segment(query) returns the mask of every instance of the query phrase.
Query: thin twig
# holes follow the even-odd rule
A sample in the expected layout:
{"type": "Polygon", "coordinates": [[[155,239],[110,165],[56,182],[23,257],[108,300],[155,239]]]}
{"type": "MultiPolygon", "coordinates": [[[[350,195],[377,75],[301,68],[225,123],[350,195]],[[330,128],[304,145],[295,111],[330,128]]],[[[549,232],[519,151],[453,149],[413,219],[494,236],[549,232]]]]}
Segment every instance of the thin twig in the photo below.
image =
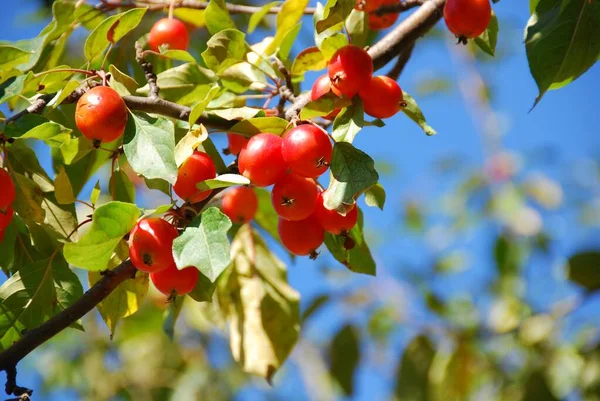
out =
{"type": "Polygon", "coordinates": [[[390,5],[384,5],[372,12],[379,16],[386,14],[402,12],[420,6],[428,0],[405,0],[396,4],[390,5]]]}
{"type": "Polygon", "coordinates": [[[415,45],[414,43],[408,47],[403,51],[399,55],[396,62],[390,71],[385,75],[391,78],[397,80],[403,71],[411,56],[415,45]]]}
{"type": "Polygon", "coordinates": [[[135,43],[136,55],[136,61],[141,67],[144,73],[147,82],[149,86],[149,98],[159,98],[159,88],[157,84],[157,77],[153,70],[152,64],[144,59],[144,52],[140,43],[136,41],[135,43]]]}

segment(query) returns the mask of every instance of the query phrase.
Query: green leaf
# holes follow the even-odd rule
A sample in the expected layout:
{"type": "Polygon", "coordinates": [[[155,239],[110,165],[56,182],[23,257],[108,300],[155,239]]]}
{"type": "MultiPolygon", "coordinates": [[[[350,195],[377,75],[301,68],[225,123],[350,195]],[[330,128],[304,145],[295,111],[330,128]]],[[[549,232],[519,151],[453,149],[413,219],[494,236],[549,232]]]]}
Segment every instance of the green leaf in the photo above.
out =
{"type": "Polygon", "coordinates": [[[194,152],[208,137],[208,132],[204,126],[200,124],[199,128],[188,132],[177,144],[174,151],[175,153],[175,159],[177,166],[181,166],[194,152]]]}
{"type": "Polygon", "coordinates": [[[308,103],[304,106],[300,112],[300,117],[302,120],[306,120],[321,116],[325,116],[332,112],[332,110],[339,110],[352,105],[352,100],[345,97],[338,97],[332,93],[322,96],[316,100],[308,103]]]}
{"type": "Polygon", "coordinates": [[[215,282],[219,276],[230,263],[230,246],[227,233],[232,224],[228,217],[215,207],[211,207],[206,210],[187,227],[184,231],[173,243],[173,255],[178,269],[183,269],[190,266],[196,267],[202,275],[208,278],[211,282],[215,282]]]}
{"type": "Polygon", "coordinates": [[[136,192],[134,184],[132,183],[127,174],[127,173],[120,169],[118,169],[113,172],[109,181],[109,190],[112,196],[113,200],[129,203],[135,203],[135,196],[136,192]]]}
{"type": "Polygon", "coordinates": [[[249,34],[253,32],[262,20],[268,13],[271,8],[278,6],[282,2],[278,1],[273,1],[262,6],[259,11],[253,13],[249,20],[248,29],[249,34]]]}
{"type": "Polygon", "coordinates": [[[377,183],[369,188],[365,193],[365,203],[369,206],[373,207],[377,207],[383,211],[386,199],[386,194],[385,190],[381,184],[377,183]]]}
{"type": "Polygon", "coordinates": [[[179,297],[174,299],[169,302],[165,311],[163,314],[163,332],[166,334],[170,341],[174,340],[176,322],[180,314],[183,305],[184,299],[183,297],[179,297]]]}
{"type": "Polygon", "coordinates": [[[175,49],[171,49],[163,50],[161,48],[160,57],[168,59],[176,60],[193,63],[196,63],[196,60],[191,54],[184,50],[175,49]]]}
{"type": "Polygon", "coordinates": [[[174,17],[182,21],[193,25],[198,28],[206,26],[205,16],[206,18],[205,10],[188,8],[184,7],[178,7],[173,10],[174,17]]]}
{"type": "MultiPolygon", "coordinates": [[[[2,63],[4,59],[10,63],[19,61],[18,69],[22,71],[27,71],[34,67],[38,62],[47,42],[47,34],[41,34],[33,39],[20,40],[12,43],[1,43],[4,45],[11,47],[15,47],[22,51],[28,52],[30,55],[26,58],[16,60],[8,61],[16,55],[9,49],[0,52],[0,54],[4,53],[4,55],[0,55],[0,63],[2,63]]],[[[8,70],[7,66],[3,66],[0,71],[8,70]]]]}
{"type": "Polygon", "coordinates": [[[0,45],[0,70],[8,70],[21,64],[27,62],[32,54],[32,52],[24,50],[14,46],[6,45],[0,45]]]}
{"type": "Polygon", "coordinates": [[[346,396],[352,396],[354,393],[354,375],[360,361],[360,353],[359,332],[354,326],[346,325],[337,333],[333,339],[329,349],[329,355],[331,362],[331,374],[333,378],[340,386],[346,396]]]}
{"type": "Polygon", "coordinates": [[[0,349],[7,349],[16,341],[21,338],[24,330],[36,328],[51,317],[71,305],[83,295],[83,288],[78,278],[67,266],[62,257],[58,256],[53,260],[45,259],[36,261],[25,266],[18,272],[6,280],[0,288],[0,349]]]}
{"type": "Polygon", "coordinates": [[[500,235],[496,240],[494,247],[494,256],[496,264],[497,273],[502,277],[516,277],[520,272],[523,261],[523,251],[517,240],[506,235],[500,235]]]}
{"type": "Polygon", "coordinates": [[[315,26],[316,28],[316,32],[319,34],[326,30],[339,24],[342,24],[350,14],[357,3],[353,0],[327,0],[323,13],[324,18],[316,22],[315,26]]]}
{"type": "Polygon", "coordinates": [[[133,78],[126,74],[122,72],[112,63],[109,67],[109,71],[111,75],[111,78],[109,82],[110,87],[116,90],[121,96],[125,96],[134,94],[140,85],[133,78]]]}
{"type": "Polygon", "coordinates": [[[245,41],[245,34],[239,30],[233,29],[225,29],[213,35],[207,42],[207,49],[201,54],[206,66],[215,72],[220,73],[224,71],[228,68],[240,62],[244,61],[249,48],[245,41]]]}
{"type": "Polygon", "coordinates": [[[474,40],[478,47],[491,56],[495,56],[496,47],[499,28],[498,21],[496,14],[492,12],[492,17],[485,31],[478,37],[474,40]]]}
{"type": "Polygon", "coordinates": [[[369,34],[370,33],[368,19],[368,14],[362,11],[356,10],[354,8],[346,20],[345,25],[349,35],[352,39],[352,44],[361,47],[363,47],[368,44],[369,34]]]}
{"type": "Polygon", "coordinates": [[[194,125],[196,121],[200,118],[202,114],[208,105],[220,92],[220,88],[218,84],[213,84],[203,98],[195,103],[191,108],[190,116],[189,117],[189,121],[190,127],[194,125]]]}
{"type": "Polygon", "coordinates": [[[353,104],[343,109],[336,117],[333,123],[332,135],[335,141],[342,142],[352,143],[355,137],[364,125],[364,113],[361,101],[355,101],[353,104]]]}
{"type": "MultiPolygon", "coordinates": [[[[169,69],[158,74],[156,83],[160,89],[160,94],[163,99],[178,103],[182,105],[192,105],[200,99],[204,99],[214,86],[217,79],[216,75],[211,71],[201,67],[194,63],[188,63],[169,69]]],[[[149,86],[145,85],[136,92],[143,95],[149,95],[149,86]]]]}
{"type": "Polygon", "coordinates": [[[581,0],[573,0],[566,2],[558,2],[554,0],[540,0],[526,27],[525,42],[530,69],[539,89],[539,94],[535,100],[534,107],[548,90],[560,88],[575,80],[589,69],[598,59],[600,55],[600,5],[597,1],[581,0]]]}
{"type": "Polygon", "coordinates": [[[293,77],[301,77],[303,80],[304,74],[308,71],[318,71],[324,69],[327,65],[327,61],[323,56],[320,50],[316,47],[310,47],[305,49],[298,54],[295,59],[292,66],[291,73],[293,77]]]}
{"type": "Polygon", "coordinates": [[[58,166],[58,172],[55,179],[55,195],[57,200],[59,204],[65,205],[74,203],[76,199],[73,193],[73,189],[68,176],[65,171],[64,166],[58,166]]]}
{"type": "Polygon", "coordinates": [[[100,181],[98,180],[95,185],[91,192],[90,197],[90,203],[95,206],[98,200],[99,196],[101,192],[100,183],[100,181]]]}
{"type": "Polygon", "coordinates": [[[235,25],[229,14],[224,0],[210,0],[208,7],[206,9],[204,14],[206,26],[209,32],[213,35],[225,29],[235,29],[235,25]]]}
{"type": "Polygon", "coordinates": [[[297,29],[296,25],[299,23],[303,15],[304,9],[308,6],[309,0],[285,0],[280,11],[277,15],[276,28],[276,32],[273,40],[265,50],[265,54],[269,55],[274,53],[281,45],[284,41],[287,35],[295,29],[297,29]]]}
{"type": "Polygon", "coordinates": [[[5,128],[5,135],[12,138],[33,139],[43,140],[47,145],[57,148],[69,145],[72,139],[72,130],[52,121],[45,117],[35,114],[28,114],[9,124],[5,128]]]}
{"type": "Polygon", "coordinates": [[[299,294],[287,282],[285,267],[270,251],[262,239],[247,224],[241,226],[234,239],[231,248],[233,263],[232,267],[226,271],[219,282],[218,295],[220,308],[229,326],[230,344],[234,359],[241,364],[244,371],[264,377],[270,382],[277,369],[283,364],[298,339],[300,327],[299,294]]]}
{"type": "Polygon", "coordinates": [[[337,33],[322,40],[318,46],[327,61],[329,61],[332,57],[339,49],[348,45],[348,40],[345,34],[337,33]]]}
{"type": "Polygon", "coordinates": [[[45,212],[42,207],[43,197],[42,191],[38,184],[31,179],[16,172],[13,176],[16,189],[16,197],[13,203],[14,211],[27,221],[30,222],[43,223],[45,218],[45,212]]]}
{"type": "MultiPolygon", "coordinates": [[[[74,203],[62,205],[56,200],[56,194],[52,192],[44,193],[44,198],[42,202],[42,207],[45,213],[44,227],[50,227],[64,239],[74,232],[78,224],[76,214],[74,203]]],[[[74,240],[77,238],[77,234],[72,234],[71,239],[74,240]]]]}
{"type": "Polygon", "coordinates": [[[290,53],[293,46],[296,42],[297,38],[302,26],[302,22],[298,22],[291,30],[287,32],[280,44],[277,56],[279,59],[287,62],[290,53]]]}
{"type": "Polygon", "coordinates": [[[85,41],[84,52],[86,59],[90,61],[102,54],[110,44],[115,44],[140,23],[147,10],[146,8],[134,8],[119,14],[108,17],[99,25],[95,28],[85,41]]]}
{"type": "Polygon", "coordinates": [[[289,125],[288,121],[278,117],[256,117],[241,121],[235,124],[228,132],[237,133],[249,137],[257,134],[266,132],[278,135],[282,135],[285,130],[289,125]]]}
{"type": "Polygon", "coordinates": [[[202,275],[200,275],[197,283],[193,290],[189,293],[187,295],[197,302],[212,302],[213,295],[216,289],[216,283],[211,282],[208,278],[202,275]]]}
{"type": "Polygon", "coordinates": [[[250,180],[245,177],[241,175],[235,174],[222,174],[215,178],[203,181],[197,184],[196,187],[201,190],[208,190],[220,188],[224,188],[233,186],[248,185],[250,184],[250,180]]]}
{"type": "Polygon", "coordinates": [[[280,243],[281,241],[278,232],[278,223],[279,217],[272,204],[270,192],[262,188],[256,188],[255,186],[254,191],[258,199],[258,208],[253,220],[258,226],[264,230],[274,239],[280,243]]]}
{"type": "Polygon", "coordinates": [[[379,176],[374,167],[374,163],[373,159],[363,152],[357,149],[351,144],[344,142],[339,142],[334,145],[331,164],[331,179],[329,187],[324,194],[324,203],[327,208],[331,210],[338,209],[344,204],[350,205],[354,204],[355,200],[358,195],[378,182],[379,176]]]}
{"type": "Polygon", "coordinates": [[[525,385],[525,390],[521,401],[560,401],[551,391],[549,387],[548,383],[542,370],[538,370],[531,373],[525,385]]]}
{"type": "Polygon", "coordinates": [[[346,238],[342,236],[336,236],[326,232],[325,240],[325,244],[333,257],[353,272],[375,276],[376,274],[376,265],[364,237],[363,226],[363,214],[359,209],[359,221],[350,231],[348,236],[353,244],[348,244],[346,238]],[[346,249],[348,245],[353,245],[350,249],[346,249]]]}
{"type": "Polygon", "coordinates": [[[569,259],[567,268],[568,278],[573,282],[583,287],[589,291],[595,291],[600,289],[600,251],[593,250],[589,250],[572,255],[569,259]]]}
{"type": "MultiPolygon", "coordinates": [[[[123,282],[102,301],[97,306],[99,313],[111,332],[111,338],[114,336],[117,324],[122,319],[132,315],[138,311],[143,301],[147,294],[149,286],[149,275],[142,272],[138,271],[134,277],[123,282]]],[[[122,240],[116,250],[115,255],[111,262],[112,267],[116,266],[127,259],[129,253],[127,242],[122,240]]],[[[90,271],[88,275],[90,287],[102,278],[102,273],[95,271],[90,271]]]]}
{"type": "Polygon", "coordinates": [[[8,79],[0,85],[0,104],[5,102],[13,97],[19,95],[23,90],[25,81],[29,75],[18,75],[20,76],[15,76],[8,79]]]}
{"type": "Polygon", "coordinates": [[[250,107],[234,107],[236,108],[218,109],[211,109],[209,114],[214,114],[221,118],[229,121],[234,120],[242,120],[251,119],[260,113],[264,114],[261,109],[250,107]]]}
{"type": "Polygon", "coordinates": [[[410,342],[405,349],[396,371],[396,385],[395,394],[399,400],[408,401],[430,401],[431,397],[429,390],[429,375],[435,352],[433,345],[429,339],[423,335],[419,335],[410,342]]]}
{"type": "Polygon", "coordinates": [[[253,65],[247,62],[242,62],[228,68],[220,74],[221,82],[223,87],[234,93],[241,94],[249,90],[258,91],[262,91],[266,89],[267,78],[265,73],[253,65]]]}
{"type": "Polygon", "coordinates": [[[174,131],[174,124],[169,120],[162,117],[152,117],[146,113],[130,113],[125,130],[123,147],[125,155],[133,170],[138,174],[150,179],[160,178],[174,185],[177,178],[177,167],[174,155],[175,148],[174,131]]]}
{"type": "Polygon", "coordinates": [[[402,110],[408,117],[419,125],[428,136],[434,135],[437,133],[432,127],[428,125],[426,119],[415,100],[412,96],[407,93],[408,92],[403,91],[403,95],[406,106],[402,110]]]}
{"type": "Polygon", "coordinates": [[[137,220],[141,213],[137,206],[133,204],[114,201],[98,207],[94,212],[92,218],[93,220],[90,229],[81,238],[78,242],[72,243],[67,243],[64,248],[64,257],[72,265],[91,271],[101,271],[106,269],[116,248],[124,236],[129,233],[135,225],[137,220]]]}

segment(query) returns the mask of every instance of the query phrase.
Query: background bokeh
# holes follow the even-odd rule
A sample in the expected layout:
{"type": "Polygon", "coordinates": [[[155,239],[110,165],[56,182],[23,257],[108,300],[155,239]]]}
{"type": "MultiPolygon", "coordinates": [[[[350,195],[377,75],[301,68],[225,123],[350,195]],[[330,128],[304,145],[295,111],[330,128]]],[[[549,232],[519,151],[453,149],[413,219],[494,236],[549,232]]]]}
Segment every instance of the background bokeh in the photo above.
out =
{"type": "MultiPolygon", "coordinates": [[[[177,325],[173,342],[162,332],[164,299],[156,295],[138,314],[122,321],[113,340],[97,315],[85,317],[86,332],[68,331],[30,355],[20,364],[19,381],[35,389],[35,400],[128,400],[323,400],[344,399],[376,401],[397,397],[402,400],[510,400],[536,395],[530,400],[599,399],[600,365],[597,354],[600,297],[567,280],[567,265],[571,255],[600,248],[600,69],[596,66],[568,87],[548,93],[537,107],[530,111],[538,91],[529,72],[522,35],[530,13],[527,1],[502,1],[493,6],[501,26],[496,59],[468,47],[456,46],[441,23],[429,36],[419,41],[398,83],[415,98],[438,135],[429,138],[403,114],[388,119],[384,128],[366,127],[353,143],[375,159],[388,198],[383,212],[360,203],[365,216],[365,227],[378,268],[377,277],[352,274],[325,253],[315,261],[302,258],[293,261],[273,243],[276,254],[289,265],[289,283],[300,292],[303,311],[319,305],[304,321],[298,346],[271,385],[243,374],[231,359],[227,338],[212,305],[186,304],[177,325]],[[397,367],[403,355],[427,354],[430,341],[436,352],[427,370],[427,393],[404,393],[399,383],[421,383],[419,356],[403,371],[397,367]]],[[[50,17],[40,0],[3,1],[0,40],[17,40],[36,36],[50,17]]],[[[295,53],[312,44],[312,25],[308,17],[294,49],[295,53]]],[[[145,194],[142,203],[147,206],[165,203],[156,192],[145,194]]],[[[47,150],[38,144],[41,163],[52,173],[47,150]]],[[[266,26],[249,36],[250,44],[261,39],[270,29],[266,26]]],[[[194,47],[201,50],[207,34],[198,30],[194,47]]],[[[69,45],[72,53],[81,52],[82,41],[72,40],[69,45]]],[[[215,134],[217,148],[225,147],[225,135],[215,134]]],[[[305,90],[318,74],[311,74],[303,86],[305,90]]],[[[598,259],[591,259],[590,269],[599,268],[598,259]]],[[[80,198],[86,199],[91,188],[87,186],[80,198]]]]}

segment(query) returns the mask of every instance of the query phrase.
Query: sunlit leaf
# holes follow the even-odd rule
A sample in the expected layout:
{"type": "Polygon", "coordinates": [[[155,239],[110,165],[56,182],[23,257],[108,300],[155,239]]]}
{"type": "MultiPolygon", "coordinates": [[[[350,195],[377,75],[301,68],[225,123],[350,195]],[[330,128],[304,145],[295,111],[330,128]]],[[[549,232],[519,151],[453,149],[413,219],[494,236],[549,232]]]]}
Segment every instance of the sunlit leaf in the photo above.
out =
{"type": "Polygon", "coordinates": [[[84,53],[87,60],[91,61],[104,52],[109,45],[119,41],[139,24],[147,10],[146,8],[134,8],[119,14],[108,17],[102,23],[96,27],[86,40],[84,47],[84,53]]]}

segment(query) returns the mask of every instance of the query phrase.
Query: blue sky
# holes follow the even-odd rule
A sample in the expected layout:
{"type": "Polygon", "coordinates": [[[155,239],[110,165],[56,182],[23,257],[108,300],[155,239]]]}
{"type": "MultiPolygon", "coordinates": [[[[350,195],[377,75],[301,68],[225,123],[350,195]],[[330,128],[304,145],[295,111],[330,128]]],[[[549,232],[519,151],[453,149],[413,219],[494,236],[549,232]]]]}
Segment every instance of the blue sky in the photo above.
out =
{"type": "MultiPolygon", "coordinates": [[[[429,138],[411,121],[401,114],[387,120],[384,128],[369,127],[359,134],[354,144],[377,160],[393,165],[393,174],[382,174],[382,182],[388,194],[388,202],[384,212],[371,208],[364,208],[367,229],[387,233],[386,243],[374,251],[380,274],[377,278],[360,277],[356,279],[374,285],[382,284],[395,270],[399,259],[418,263],[430,258],[420,239],[407,238],[396,228],[401,217],[399,213],[400,201],[408,199],[425,199],[443,188],[448,188],[453,182],[439,181],[431,173],[433,163],[441,157],[450,154],[459,154],[463,160],[474,166],[483,166],[485,155],[482,136],[473,122],[469,110],[460,96],[456,82],[466,71],[451,53],[465,51],[443,42],[424,39],[418,42],[412,58],[398,82],[409,93],[416,93],[420,82],[429,77],[445,77],[451,82],[451,91],[417,99],[429,122],[439,133],[429,138]]],[[[493,7],[500,20],[499,50],[510,50],[509,54],[498,61],[478,63],[478,68],[493,92],[492,106],[500,118],[503,134],[501,141],[506,149],[520,153],[546,153],[548,148],[557,150],[558,158],[544,165],[544,173],[560,181],[568,174],[576,160],[599,157],[600,97],[600,67],[596,66],[572,84],[558,91],[549,92],[535,109],[529,112],[537,93],[536,85],[529,72],[522,36],[529,14],[528,1],[501,1],[493,7]]],[[[0,40],[17,40],[35,36],[46,22],[30,22],[28,18],[37,6],[37,1],[5,1],[1,9],[5,16],[0,28],[0,40]]],[[[329,263],[329,259],[316,263],[303,259],[290,268],[290,282],[301,292],[305,305],[313,296],[330,287],[322,279],[318,263],[329,263]]],[[[467,281],[448,284],[457,288],[466,287],[490,273],[489,240],[493,233],[487,231],[481,238],[462,238],[462,245],[473,248],[475,258],[472,264],[480,266],[471,272],[467,281]]],[[[598,244],[593,238],[598,233],[562,227],[559,220],[555,228],[566,238],[559,247],[565,255],[583,245],[598,244]]],[[[372,391],[383,386],[380,379],[364,371],[360,376],[359,393],[355,399],[371,400],[372,391]]],[[[334,331],[340,319],[332,319],[308,334],[318,336],[334,331]]],[[[441,22],[437,28],[445,28],[441,22]]]]}

